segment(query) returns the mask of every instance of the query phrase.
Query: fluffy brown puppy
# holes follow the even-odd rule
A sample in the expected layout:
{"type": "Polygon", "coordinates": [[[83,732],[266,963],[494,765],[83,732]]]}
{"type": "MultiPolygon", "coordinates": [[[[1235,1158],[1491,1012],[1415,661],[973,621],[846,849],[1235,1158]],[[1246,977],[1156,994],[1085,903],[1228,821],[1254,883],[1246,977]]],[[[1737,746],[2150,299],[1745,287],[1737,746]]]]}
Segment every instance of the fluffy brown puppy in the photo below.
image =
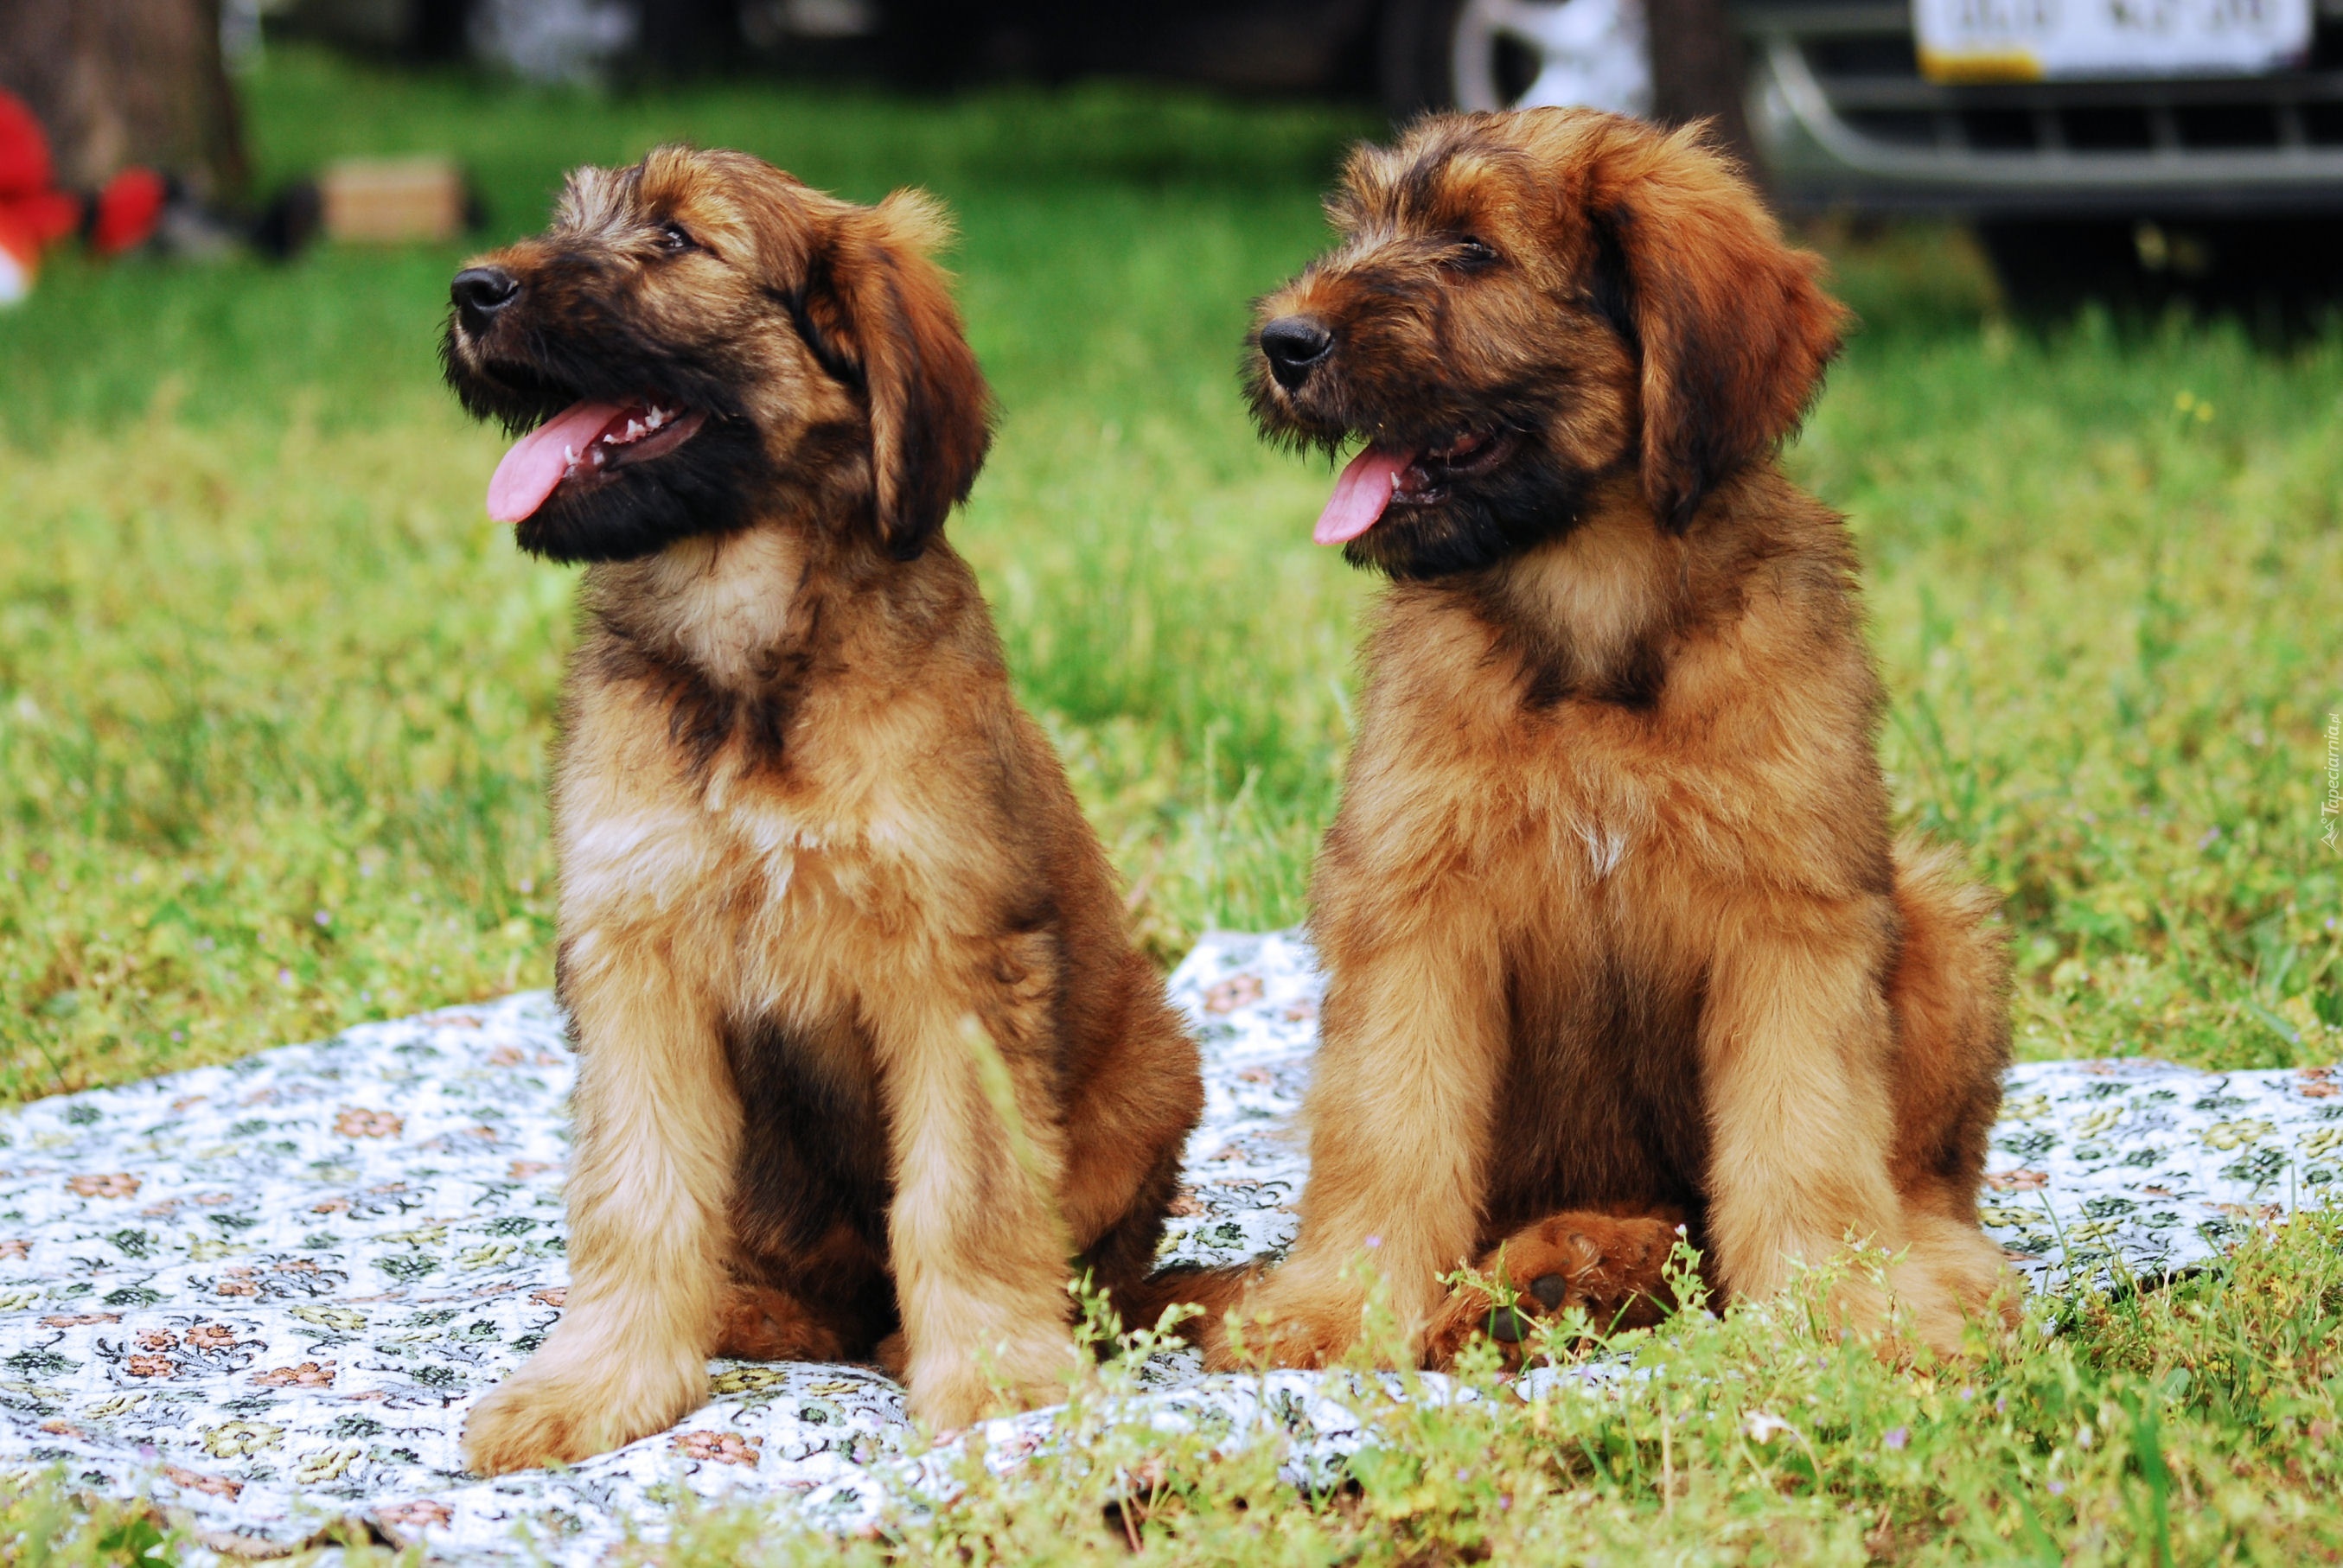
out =
{"type": "Polygon", "coordinates": [[[445,350],[449,379],[471,411],[528,430],[491,482],[491,506],[538,555],[588,563],[556,765],[560,989],[580,1053],[568,1195],[571,1281],[565,1313],[537,1356],[470,1414],[466,1459],[483,1473],[582,1458],[668,1426],[703,1400],[710,1352],[809,1360],[900,1355],[914,1412],[942,1427],[1052,1395],[1072,1359],[1069,1260],[1113,1291],[1149,1269],[1202,1094],[1197,1058],[1149,966],[1128,944],[1111,874],[1041,733],[1014,703],[998,640],[970,571],[937,532],[973,481],[988,443],[988,394],[930,250],[944,223],[924,196],[901,192],[873,209],[835,200],[745,155],[660,148],[632,168],[573,174],[550,228],[460,273],[445,350]]]}
{"type": "MultiPolygon", "coordinates": [[[[1443,1310],[1439,1275],[1468,1261],[1509,1273],[1532,1313],[1573,1301],[1629,1312],[1655,1296],[1678,1213],[1730,1296],[1765,1298],[1852,1238],[1901,1255],[1886,1277],[1919,1340],[1948,1351],[2011,1280],[1974,1205],[2007,1050],[2003,946],[1989,899],[1936,853],[1895,844],[1874,739],[1883,699],[1862,633],[1854,549],[1840,518],[1785,479],[1775,460],[1836,349],[1841,314],[1740,176],[1701,140],[1593,112],[1434,117],[1353,159],[1331,209],[1342,242],[1261,307],[1252,357],[1254,410],[1270,436],[1330,451],[1363,437],[1316,536],[1394,579],[1365,648],[1365,690],[1340,808],[1314,875],[1312,925],[1330,979],[1310,1107],[1312,1167],[1295,1248],[1240,1302],[1279,1361],[1308,1364],[1342,1353],[1360,1334],[1365,1261],[1404,1323],[1440,1355],[1490,1313],[1480,1295],[1443,1310]]],[[[1875,1326],[1886,1304],[1857,1274],[1839,1290],[1849,1318],[1875,1326]]]]}

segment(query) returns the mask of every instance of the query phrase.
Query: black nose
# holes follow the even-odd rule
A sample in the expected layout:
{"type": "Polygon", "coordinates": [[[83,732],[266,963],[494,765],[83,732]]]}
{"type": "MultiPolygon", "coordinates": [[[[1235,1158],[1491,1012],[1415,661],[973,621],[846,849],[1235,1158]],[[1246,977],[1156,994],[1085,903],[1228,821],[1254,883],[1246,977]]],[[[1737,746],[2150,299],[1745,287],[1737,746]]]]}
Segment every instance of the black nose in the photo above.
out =
{"type": "Polygon", "coordinates": [[[1332,335],[1313,321],[1302,317],[1286,317],[1271,321],[1261,329],[1258,341],[1278,384],[1291,391],[1307,379],[1312,368],[1330,353],[1333,341],[1332,335]]]}
{"type": "Polygon", "coordinates": [[[466,329],[476,333],[486,329],[497,312],[512,304],[522,294],[522,284],[510,274],[497,267],[470,267],[458,272],[451,286],[451,299],[466,329]]]}

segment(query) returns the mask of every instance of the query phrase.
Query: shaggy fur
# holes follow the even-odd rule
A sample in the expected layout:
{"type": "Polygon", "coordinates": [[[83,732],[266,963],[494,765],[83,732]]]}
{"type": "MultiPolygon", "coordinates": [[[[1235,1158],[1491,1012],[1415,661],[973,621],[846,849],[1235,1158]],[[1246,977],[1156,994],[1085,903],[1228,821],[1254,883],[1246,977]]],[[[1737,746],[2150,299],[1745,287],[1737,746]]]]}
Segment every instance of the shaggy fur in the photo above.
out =
{"type": "MultiPolygon", "coordinates": [[[[1521,1330],[1477,1291],[1443,1302],[1440,1275],[1467,1262],[1511,1276],[1531,1313],[1573,1303],[1648,1317],[1680,1217],[1729,1296],[1765,1298],[1852,1239],[1899,1254],[1885,1280],[1913,1336],[1948,1352],[2012,1281],[1974,1209],[2007,1050],[2003,942],[1989,898],[1936,852],[1895,843],[1873,739],[1883,699],[1861,629],[1854,550],[1841,519],[1787,481],[1775,461],[1836,349],[1841,312],[1736,172],[1700,139],[1585,111],[1430,118],[1390,149],[1360,150],[1331,206],[1342,243],[1259,307],[1261,324],[1298,321],[1326,339],[1322,358],[1277,374],[1253,344],[1252,405],[1268,435],[1331,451],[1357,437],[1418,457],[1349,558],[1395,578],[1370,638],[1355,750],[1313,882],[1313,930],[1331,980],[1310,1103],[1312,1172],[1291,1257],[1262,1281],[1191,1282],[1213,1306],[1234,1297],[1275,1360],[1310,1365],[1343,1353],[1360,1333],[1365,1262],[1435,1360],[1479,1326],[1521,1330]]],[[[1882,1325],[1889,1303],[1856,1272],[1838,1291],[1852,1322],[1882,1325]]]]}
{"type": "Polygon", "coordinates": [[[672,449],[569,477],[518,531],[525,548],[586,562],[582,638],[569,668],[553,798],[560,877],[558,986],[581,1051],[568,1199],[570,1285],[565,1314],[539,1352],[471,1414],[465,1453],[483,1473],[582,1458],[666,1427],[704,1399],[707,1357],[884,1358],[904,1372],[914,1412],[940,1427],[1053,1397],[1072,1358],[1069,1260],[1111,1291],[1134,1286],[1150,1266],[1202,1095],[1197,1059],[1148,964],[1128,944],[1111,873],[1039,729],[1014,704],[996,636],[970,570],[936,532],[973,480],[988,442],[988,394],[930,250],[943,231],[939,211],[911,193],[867,209],[830,198],[744,155],[662,148],[631,169],[574,174],[550,231],[488,257],[520,291],[492,316],[458,308],[445,346],[449,377],[469,408],[523,428],[582,397],[671,406],[706,417],[672,449]]]}

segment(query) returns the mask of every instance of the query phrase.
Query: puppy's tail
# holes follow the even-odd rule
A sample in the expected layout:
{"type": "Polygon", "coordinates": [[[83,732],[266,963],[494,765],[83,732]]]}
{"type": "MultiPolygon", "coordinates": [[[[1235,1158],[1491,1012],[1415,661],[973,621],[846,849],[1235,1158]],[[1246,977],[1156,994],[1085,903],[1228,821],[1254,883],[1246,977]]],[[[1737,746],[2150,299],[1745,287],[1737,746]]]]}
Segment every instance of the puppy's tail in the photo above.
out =
{"type": "Polygon", "coordinates": [[[1155,1326],[1168,1309],[1180,1305],[1198,1309],[1182,1321],[1175,1332],[1184,1340],[1212,1354],[1225,1342],[1225,1319],[1264,1270],[1261,1264],[1206,1266],[1182,1264],[1160,1271],[1116,1292],[1113,1303],[1127,1330],[1155,1326]]]}

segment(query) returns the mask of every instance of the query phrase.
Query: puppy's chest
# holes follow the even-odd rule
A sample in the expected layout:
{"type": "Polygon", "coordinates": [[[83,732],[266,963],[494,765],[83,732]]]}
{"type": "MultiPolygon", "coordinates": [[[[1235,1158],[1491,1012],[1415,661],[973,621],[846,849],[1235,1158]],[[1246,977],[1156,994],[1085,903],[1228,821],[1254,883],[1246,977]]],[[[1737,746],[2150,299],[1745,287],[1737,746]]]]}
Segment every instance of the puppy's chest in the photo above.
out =
{"type": "Polygon", "coordinates": [[[694,803],[697,829],[709,841],[711,860],[720,869],[711,880],[710,898],[722,900],[721,917],[749,927],[784,921],[801,928],[811,922],[849,920],[876,912],[905,897],[908,867],[886,849],[886,812],[840,790],[791,789],[749,773],[741,776],[711,778],[694,803]]]}
{"type": "Polygon", "coordinates": [[[1382,752],[1381,766],[1354,766],[1344,809],[1367,838],[1391,847],[1414,845],[1429,864],[1477,865],[1500,880],[1552,878],[1614,896],[1626,895],[1658,861],[1680,865],[1715,838],[1723,821],[1716,809],[1729,793],[1697,746],[1681,744],[1648,715],[1623,714],[1594,703],[1570,701],[1540,711],[1478,691],[1462,701],[1397,714],[1362,740],[1382,752]]]}
{"type": "Polygon", "coordinates": [[[1645,869],[1660,829],[1660,818],[1646,792],[1620,779],[1587,779],[1573,771],[1555,780],[1530,802],[1523,825],[1541,859],[1573,882],[1614,894],[1623,891],[1645,869]]]}
{"type": "Polygon", "coordinates": [[[702,806],[706,830],[719,842],[719,855],[734,869],[749,900],[778,910],[805,900],[808,888],[829,878],[840,860],[851,863],[863,838],[858,824],[811,817],[798,803],[749,788],[721,795],[712,791],[702,806]]]}
{"type": "Polygon", "coordinates": [[[566,779],[559,827],[565,909],[586,920],[664,912],[729,928],[805,912],[825,892],[861,893],[879,869],[867,819],[791,788],[758,768],[720,759],[694,776],[671,770],[659,786],[614,758],[615,765],[566,779]]]}
{"type": "Polygon", "coordinates": [[[764,945],[786,925],[794,938],[816,938],[819,927],[898,926],[931,891],[960,841],[937,827],[938,807],[952,801],[927,780],[950,759],[904,745],[905,705],[851,701],[820,680],[808,682],[780,713],[751,723],[739,699],[731,723],[699,745],[691,708],[654,673],[586,694],[564,745],[558,804],[566,921],[688,919],[719,946],[764,945]]]}

